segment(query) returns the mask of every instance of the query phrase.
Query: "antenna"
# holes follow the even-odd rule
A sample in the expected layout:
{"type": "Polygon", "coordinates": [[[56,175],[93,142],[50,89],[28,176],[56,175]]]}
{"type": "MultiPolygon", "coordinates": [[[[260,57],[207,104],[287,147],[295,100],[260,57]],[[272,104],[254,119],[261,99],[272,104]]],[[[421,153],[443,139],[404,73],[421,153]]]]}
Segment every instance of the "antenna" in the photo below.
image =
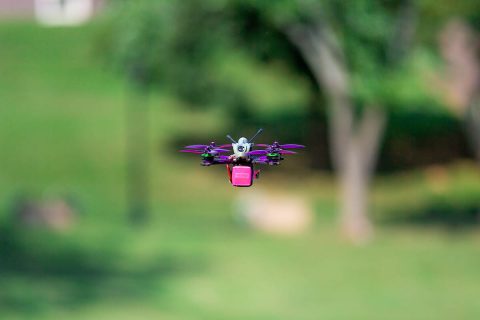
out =
{"type": "Polygon", "coordinates": [[[231,143],[236,143],[236,141],[229,135],[225,136],[231,141],[233,142],[231,143]]]}
{"type": "Polygon", "coordinates": [[[263,130],[261,127],[256,133],[249,141],[249,143],[253,142],[253,141],[263,130]]]}

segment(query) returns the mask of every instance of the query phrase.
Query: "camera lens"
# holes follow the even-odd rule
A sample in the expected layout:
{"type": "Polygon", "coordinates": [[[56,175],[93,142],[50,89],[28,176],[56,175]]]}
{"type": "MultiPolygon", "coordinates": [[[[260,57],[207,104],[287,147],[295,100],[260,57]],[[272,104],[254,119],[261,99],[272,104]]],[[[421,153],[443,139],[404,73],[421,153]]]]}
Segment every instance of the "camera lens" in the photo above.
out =
{"type": "Polygon", "coordinates": [[[244,147],[242,146],[238,146],[238,148],[237,148],[239,152],[243,152],[244,151],[244,147]]]}

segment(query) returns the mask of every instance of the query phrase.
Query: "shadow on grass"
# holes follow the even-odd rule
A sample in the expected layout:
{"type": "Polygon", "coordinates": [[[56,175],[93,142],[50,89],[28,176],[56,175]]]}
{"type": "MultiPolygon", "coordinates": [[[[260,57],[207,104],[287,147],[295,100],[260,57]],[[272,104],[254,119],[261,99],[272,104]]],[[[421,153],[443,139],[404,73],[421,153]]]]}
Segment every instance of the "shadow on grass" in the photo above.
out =
{"type": "Polygon", "coordinates": [[[388,211],[388,213],[378,219],[385,224],[403,224],[443,226],[453,230],[479,226],[480,224],[480,202],[469,202],[459,203],[435,200],[427,203],[415,209],[407,208],[398,208],[388,211]]]}
{"type": "Polygon", "coordinates": [[[193,259],[178,256],[173,253],[165,253],[147,258],[148,262],[140,262],[122,253],[118,248],[100,249],[90,249],[85,246],[62,243],[64,235],[13,226],[1,226],[0,234],[0,309],[7,313],[32,315],[53,309],[74,309],[92,303],[106,300],[118,302],[147,298],[153,294],[157,296],[163,292],[166,279],[188,273],[195,272],[204,267],[203,263],[193,259]]]}

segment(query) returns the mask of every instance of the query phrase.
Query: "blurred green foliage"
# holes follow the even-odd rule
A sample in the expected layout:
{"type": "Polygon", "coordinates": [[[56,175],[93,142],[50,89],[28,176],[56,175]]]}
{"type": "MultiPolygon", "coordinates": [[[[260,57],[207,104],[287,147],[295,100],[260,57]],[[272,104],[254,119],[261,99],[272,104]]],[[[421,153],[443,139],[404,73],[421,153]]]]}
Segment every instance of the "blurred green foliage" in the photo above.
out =
{"type": "MultiPolygon", "coordinates": [[[[143,0],[139,1],[116,1],[105,37],[110,45],[110,54],[132,79],[140,78],[150,84],[161,83],[164,88],[169,87],[178,96],[196,105],[220,104],[225,107],[260,109],[272,104],[279,109],[288,102],[305,108],[310,96],[318,94],[310,71],[285,33],[287,28],[297,24],[314,25],[323,21],[331,23],[345,55],[348,70],[352,73],[351,94],[359,106],[375,104],[387,107],[408,107],[412,105],[435,109],[441,104],[430,95],[424,74],[434,67],[435,59],[428,49],[417,42],[404,44],[396,35],[401,12],[404,1],[375,2],[362,0],[351,2],[325,1],[203,1],[190,0],[179,2],[143,0]],[[267,101],[261,99],[275,88],[277,100],[267,101]],[[411,47],[413,52],[400,61],[395,58],[411,47]],[[274,87],[265,87],[265,79],[267,83],[278,84],[274,87]]],[[[421,9],[416,2],[412,2],[412,17],[405,18],[417,20],[421,9]]]]}

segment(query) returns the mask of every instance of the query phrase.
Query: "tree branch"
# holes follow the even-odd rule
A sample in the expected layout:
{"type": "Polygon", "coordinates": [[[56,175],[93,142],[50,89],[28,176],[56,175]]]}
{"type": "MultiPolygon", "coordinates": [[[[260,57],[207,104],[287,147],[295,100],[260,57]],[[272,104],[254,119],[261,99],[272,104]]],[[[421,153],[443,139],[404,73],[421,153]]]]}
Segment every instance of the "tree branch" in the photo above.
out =
{"type": "Polygon", "coordinates": [[[313,27],[297,24],[286,29],[286,33],[288,37],[299,50],[312,71],[319,87],[324,88],[329,99],[329,116],[331,120],[329,136],[332,150],[332,156],[334,164],[337,168],[343,167],[343,159],[347,156],[345,150],[345,146],[349,144],[353,131],[354,122],[353,107],[351,104],[348,82],[348,74],[346,70],[342,55],[337,53],[341,51],[330,28],[324,23],[320,23],[313,27]]]}
{"type": "Polygon", "coordinates": [[[418,18],[418,10],[416,4],[411,0],[404,0],[398,14],[395,30],[387,49],[387,56],[390,63],[395,64],[404,59],[412,43],[415,34],[418,18]]]}

